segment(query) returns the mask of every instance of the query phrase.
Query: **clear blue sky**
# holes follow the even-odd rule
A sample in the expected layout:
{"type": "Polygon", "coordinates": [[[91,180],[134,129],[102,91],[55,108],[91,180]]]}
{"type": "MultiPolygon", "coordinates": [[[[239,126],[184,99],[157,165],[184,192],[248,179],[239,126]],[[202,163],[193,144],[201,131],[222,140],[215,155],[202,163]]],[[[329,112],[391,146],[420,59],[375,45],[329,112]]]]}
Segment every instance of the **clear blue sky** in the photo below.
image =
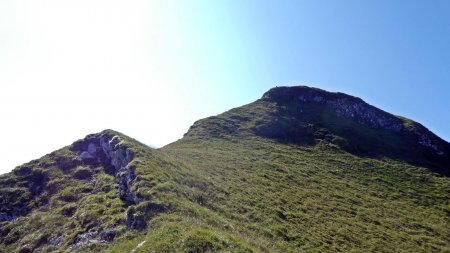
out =
{"type": "Polygon", "coordinates": [[[120,131],[150,145],[159,147],[181,138],[194,121],[256,100],[271,87],[283,85],[309,85],[332,91],[339,91],[363,98],[369,103],[392,113],[408,117],[421,123],[446,140],[450,139],[450,1],[378,0],[359,1],[354,0],[266,1],[237,0],[217,1],[133,0],[66,0],[2,0],[0,4],[0,127],[2,135],[0,173],[66,145],[87,134],[109,128],[120,131]]]}

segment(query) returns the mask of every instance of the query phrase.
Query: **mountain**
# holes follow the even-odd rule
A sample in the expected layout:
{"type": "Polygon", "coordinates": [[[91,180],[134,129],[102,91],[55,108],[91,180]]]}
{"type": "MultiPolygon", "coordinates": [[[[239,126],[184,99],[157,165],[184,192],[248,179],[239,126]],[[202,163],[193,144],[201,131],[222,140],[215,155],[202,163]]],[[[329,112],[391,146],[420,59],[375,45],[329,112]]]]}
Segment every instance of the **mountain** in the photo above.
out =
{"type": "Polygon", "coordinates": [[[386,157],[428,167],[436,172],[449,175],[450,171],[450,144],[440,138],[418,123],[408,119],[390,114],[366,103],[361,99],[341,93],[333,93],[318,89],[302,86],[295,87],[277,87],[266,92],[260,100],[245,106],[231,110],[223,114],[196,122],[185,136],[212,137],[218,137],[227,135],[244,136],[254,135],[275,140],[282,143],[304,145],[308,146],[323,145],[336,148],[359,156],[377,158],[386,157]]]}
{"type": "Polygon", "coordinates": [[[355,97],[302,86],[273,88],[255,102],[194,123],[183,138],[160,149],[152,149],[125,135],[111,130],[89,135],[68,146],[18,167],[11,172],[0,176],[0,252],[286,252],[449,252],[450,210],[450,145],[418,123],[380,110],[355,97]]]}

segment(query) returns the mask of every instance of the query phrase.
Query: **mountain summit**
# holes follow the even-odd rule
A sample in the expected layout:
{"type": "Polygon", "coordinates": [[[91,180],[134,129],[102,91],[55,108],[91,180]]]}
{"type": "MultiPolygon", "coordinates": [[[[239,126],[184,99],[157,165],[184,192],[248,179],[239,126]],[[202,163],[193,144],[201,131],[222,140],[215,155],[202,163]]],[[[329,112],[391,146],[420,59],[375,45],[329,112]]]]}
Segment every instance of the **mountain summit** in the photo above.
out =
{"type": "Polygon", "coordinates": [[[403,117],[393,115],[368,104],[361,99],[342,93],[334,93],[315,88],[304,86],[296,86],[294,87],[276,87],[265,93],[262,98],[253,103],[229,111],[223,114],[196,122],[185,136],[220,136],[228,134],[241,135],[249,134],[273,139],[283,143],[306,145],[325,145],[338,148],[356,155],[377,158],[387,157],[406,161],[415,164],[427,166],[437,172],[450,175],[450,144],[440,138],[418,123],[403,117]]]}
{"type": "Polygon", "coordinates": [[[0,253],[59,252],[243,252],[421,252],[450,252],[449,238],[450,145],[418,123],[383,111],[355,97],[303,86],[273,88],[255,102],[194,123],[183,138],[160,149],[153,149],[119,132],[107,130],[88,136],[38,159],[16,167],[12,172],[0,176],[0,253]]]}

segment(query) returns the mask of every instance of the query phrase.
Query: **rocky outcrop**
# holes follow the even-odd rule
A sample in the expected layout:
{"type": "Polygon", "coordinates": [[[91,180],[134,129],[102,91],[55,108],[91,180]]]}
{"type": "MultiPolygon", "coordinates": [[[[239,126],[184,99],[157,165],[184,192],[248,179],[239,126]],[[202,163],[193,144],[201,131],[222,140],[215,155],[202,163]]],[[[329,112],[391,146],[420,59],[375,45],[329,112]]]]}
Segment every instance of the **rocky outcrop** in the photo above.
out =
{"type": "MultiPolygon", "coordinates": [[[[118,135],[111,136],[105,135],[100,137],[98,146],[94,143],[87,144],[88,150],[86,151],[89,155],[103,159],[103,163],[113,169],[112,174],[116,177],[118,184],[120,198],[129,205],[126,215],[125,223],[128,228],[133,229],[141,229],[145,228],[147,224],[147,220],[152,218],[156,214],[164,211],[168,208],[166,205],[159,203],[155,203],[147,201],[143,202],[137,195],[135,187],[137,179],[136,175],[135,166],[130,164],[134,157],[134,154],[132,150],[126,146],[118,135]]],[[[106,234],[102,233],[99,237],[113,239],[116,234],[108,233],[106,234]]]]}
{"type": "MultiPolygon", "coordinates": [[[[155,187],[151,182],[146,182],[144,177],[137,177],[137,168],[144,163],[135,159],[135,150],[141,150],[138,143],[119,133],[110,130],[106,130],[100,133],[89,135],[69,146],[53,152],[41,158],[18,167],[13,172],[0,177],[0,245],[8,245],[17,244],[20,252],[33,252],[37,249],[47,252],[49,248],[58,250],[63,249],[70,251],[80,251],[114,241],[116,237],[123,235],[124,231],[122,227],[126,226],[129,230],[138,230],[146,228],[148,221],[158,214],[167,210],[168,206],[155,200],[149,201],[153,196],[145,194],[141,187],[155,187]],[[23,224],[30,219],[34,219],[42,213],[53,215],[49,210],[56,212],[55,221],[61,219],[61,223],[55,224],[23,224]],[[28,238],[26,230],[14,231],[16,226],[24,226],[36,235],[40,235],[40,231],[44,231],[42,239],[38,237],[28,238]],[[70,221],[70,225],[63,228],[59,224],[70,221]]],[[[40,218],[35,221],[41,222],[40,218]]]]}
{"type": "MultiPolygon", "coordinates": [[[[136,192],[136,169],[134,165],[130,164],[134,157],[134,152],[124,142],[119,135],[112,135],[108,133],[98,135],[91,135],[73,145],[73,150],[79,154],[79,158],[83,164],[102,165],[108,173],[115,176],[119,191],[119,196],[129,207],[126,216],[125,222],[127,227],[131,229],[142,229],[146,227],[146,222],[158,213],[163,212],[168,207],[159,203],[147,202],[143,202],[138,196],[136,192]]],[[[78,243],[90,243],[103,234],[97,234],[87,233],[81,237],[78,243]]],[[[112,233],[102,236],[108,238],[113,238],[112,233]]]]}
{"type": "Polygon", "coordinates": [[[73,149],[79,153],[79,159],[84,163],[93,165],[100,164],[104,167],[106,172],[115,176],[118,182],[119,194],[120,198],[130,204],[138,204],[140,200],[132,189],[136,179],[135,171],[135,167],[130,165],[130,163],[134,157],[134,153],[132,149],[125,145],[120,136],[119,136],[107,132],[99,135],[92,135],[88,136],[84,139],[73,144],[73,149]]]}
{"type": "MultiPolygon", "coordinates": [[[[126,168],[133,158],[135,153],[131,149],[124,145],[122,140],[118,135],[114,135],[111,139],[108,135],[105,135],[100,138],[100,146],[107,159],[107,164],[114,167],[116,175],[119,170],[126,168]]],[[[99,152],[99,147],[91,144],[88,148],[88,152],[95,153],[99,152]]]]}
{"type": "Polygon", "coordinates": [[[343,117],[350,118],[359,122],[359,123],[366,124],[379,128],[388,129],[399,132],[404,128],[402,120],[395,116],[370,105],[364,102],[362,99],[345,94],[328,92],[320,89],[303,86],[297,86],[295,87],[280,87],[274,88],[265,93],[262,98],[263,99],[275,101],[281,103],[291,102],[304,103],[317,103],[331,108],[337,114],[343,117]]]}
{"type": "Polygon", "coordinates": [[[296,86],[294,87],[277,87],[270,90],[263,95],[262,100],[273,101],[282,105],[290,105],[294,104],[298,105],[310,103],[317,104],[329,109],[339,116],[371,127],[400,133],[411,132],[415,139],[417,144],[429,149],[437,155],[442,156],[446,154],[440,144],[442,141],[424,127],[417,123],[413,122],[412,131],[405,126],[405,121],[401,118],[386,112],[366,103],[362,99],[342,93],[335,93],[315,88],[303,86],[296,86]]]}
{"type": "Polygon", "coordinates": [[[373,127],[391,130],[398,132],[404,129],[403,122],[398,118],[392,115],[382,111],[361,101],[352,101],[352,99],[344,98],[337,99],[325,101],[326,105],[331,107],[335,111],[337,115],[344,117],[353,119],[362,124],[367,124],[373,127]]]}
{"type": "Polygon", "coordinates": [[[123,144],[123,140],[117,135],[113,135],[107,132],[102,134],[88,135],[85,139],[75,142],[72,146],[72,150],[78,153],[78,159],[82,161],[85,164],[96,165],[100,164],[105,167],[108,173],[115,175],[119,172],[118,171],[126,167],[130,163],[134,156],[134,152],[130,148],[123,144]]]}
{"type": "Polygon", "coordinates": [[[118,178],[119,194],[120,198],[128,203],[133,204],[137,204],[141,201],[140,200],[135,192],[132,188],[134,186],[136,179],[135,171],[135,167],[133,166],[128,166],[121,168],[118,172],[116,176],[118,178]]]}
{"type": "MultiPolygon", "coordinates": [[[[77,237],[74,244],[71,247],[71,249],[77,249],[85,245],[102,243],[106,243],[110,242],[114,240],[117,234],[117,231],[113,229],[106,229],[105,231],[99,232],[94,230],[86,232],[87,233],[79,234],[77,237]]],[[[55,240],[57,244],[59,242],[56,240],[61,240],[61,238],[56,238],[55,240]]]]}

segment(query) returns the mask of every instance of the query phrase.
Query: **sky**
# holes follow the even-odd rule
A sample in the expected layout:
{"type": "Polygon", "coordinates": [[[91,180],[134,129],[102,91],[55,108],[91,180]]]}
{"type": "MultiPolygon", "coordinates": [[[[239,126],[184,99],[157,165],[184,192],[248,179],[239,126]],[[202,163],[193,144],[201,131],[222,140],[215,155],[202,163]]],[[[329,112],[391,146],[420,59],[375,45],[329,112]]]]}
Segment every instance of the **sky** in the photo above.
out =
{"type": "Polygon", "coordinates": [[[421,1],[407,0],[349,0],[271,1],[233,0],[221,1],[199,0],[185,1],[157,0],[153,1],[133,0],[0,0],[0,124],[1,144],[0,175],[19,165],[63,147],[88,134],[110,129],[119,131],[153,147],[160,147],[179,139],[196,120],[217,114],[260,98],[265,91],[275,86],[307,85],[333,91],[339,91],[360,97],[369,103],[389,112],[416,120],[446,140],[450,139],[450,0],[421,1]]]}

